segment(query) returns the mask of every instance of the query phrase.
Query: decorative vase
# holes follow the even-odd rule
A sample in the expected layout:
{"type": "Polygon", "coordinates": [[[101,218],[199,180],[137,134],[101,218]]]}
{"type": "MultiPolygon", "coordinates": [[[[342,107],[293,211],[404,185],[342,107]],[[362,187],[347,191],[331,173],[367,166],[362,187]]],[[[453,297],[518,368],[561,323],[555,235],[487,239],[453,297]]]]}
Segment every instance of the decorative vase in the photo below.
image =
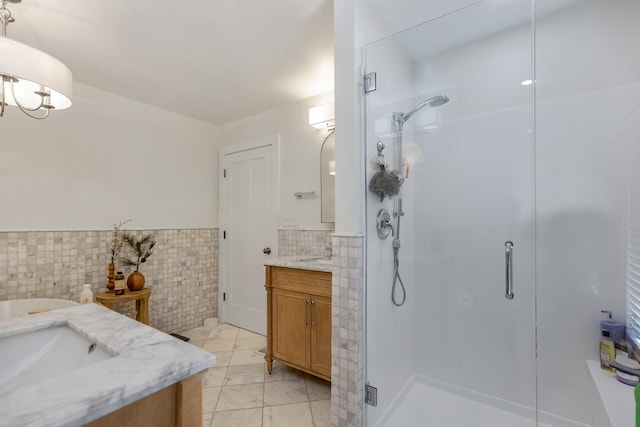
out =
{"type": "Polygon", "coordinates": [[[129,291],[133,292],[143,290],[145,282],[145,278],[143,274],[137,271],[132,272],[127,279],[127,286],[129,291]]]}
{"type": "Polygon", "coordinates": [[[115,277],[115,264],[111,262],[108,266],[108,274],[107,279],[108,277],[108,282],[106,286],[109,292],[114,291],[115,285],[114,279],[115,277]]]}

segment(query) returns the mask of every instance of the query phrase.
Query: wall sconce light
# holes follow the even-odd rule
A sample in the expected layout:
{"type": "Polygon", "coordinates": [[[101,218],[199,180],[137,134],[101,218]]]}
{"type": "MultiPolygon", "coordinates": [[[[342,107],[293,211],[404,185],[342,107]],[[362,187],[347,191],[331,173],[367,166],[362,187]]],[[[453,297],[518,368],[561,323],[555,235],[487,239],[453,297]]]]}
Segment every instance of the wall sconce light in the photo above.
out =
{"type": "Polygon", "coordinates": [[[322,129],[331,130],[335,129],[335,105],[333,101],[329,103],[323,104],[309,109],[309,125],[317,129],[322,129]]]}

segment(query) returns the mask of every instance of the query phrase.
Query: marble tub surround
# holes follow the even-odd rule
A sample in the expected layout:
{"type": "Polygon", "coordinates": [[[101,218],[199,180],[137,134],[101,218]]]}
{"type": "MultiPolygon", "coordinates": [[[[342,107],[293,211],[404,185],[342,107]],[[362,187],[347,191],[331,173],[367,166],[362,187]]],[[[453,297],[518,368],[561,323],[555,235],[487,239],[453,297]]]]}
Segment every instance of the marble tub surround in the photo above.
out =
{"type": "Polygon", "coordinates": [[[95,304],[88,304],[15,319],[0,323],[0,337],[43,328],[64,324],[111,352],[116,357],[67,373],[58,375],[36,384],[20,387],[0,396],[0,426],[12,427],[19,426],[81,426],[210,367],[215,364],[215,356],[152,328],[95,304]]]}
{"type": "Polygon", "coordinates": [[[26,316],[30,313],[38,311],[41,312],[54,310],[79,305],[79,303],[74,301],[48,298],[34,298],[32,299],[6,300],[0,302],[0,321],[5,321],[22,316],[26,316]]]}
{"type": "Polygon", "coordinates": [[[278,255],[283,257],[286,256],[304,256],[327,257],[331,257],[331,236],[334,230],[315,230],[293,229],[278,229],[278,255]]]}
{"type": "Polygon", "coordinates": [[[333,262],[331,257],[305,256],[284,256],[264,261],[264,265],[292,268],[325,272],[332,272],[333,266],[333,262]]]}
{"type": "MultiPolygon", "coordinates": [[[[107,268],[110,258],[111,230],[96,231],[50,231],[0,232],[0,301],[27,298],[57,298],[77,301],[85,283],[90,283],[94,294],[105,291],[107,268]]],[[[218,229],[186,229],[132,230],[132,234],[153,234],[157,242],[153,256],[140,268],[146,279],[146,286],[154,288],[150,303],[150,325],[166,332],[173,332],[192,328],[202,324],[205,318],[217,317],[218,268],[218,229]]],[[[133,304],[121,304],[115,308],[128,316],[134,314],[133,304]]],[[[131,272],[125,268],[125,274],[131,272]]]]}

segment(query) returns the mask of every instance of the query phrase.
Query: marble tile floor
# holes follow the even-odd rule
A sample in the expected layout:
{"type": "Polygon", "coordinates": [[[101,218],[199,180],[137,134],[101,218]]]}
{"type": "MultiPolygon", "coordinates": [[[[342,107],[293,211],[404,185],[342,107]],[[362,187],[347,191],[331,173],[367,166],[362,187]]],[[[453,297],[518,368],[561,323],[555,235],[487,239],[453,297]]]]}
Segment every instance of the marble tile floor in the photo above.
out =
{"type": "Polygon", "coordinates": [[[201,327],[179,333],[190,338],[189,343],[197,346],[216,355],[217,363],[204,374],[203,383],[203,427],[330,427],[330,383],[276,362],[272,374],[267,373],[263,353],[258,352],[266,346],[266,337],[226,324],[220,324],[212,329],[201,327]]]}

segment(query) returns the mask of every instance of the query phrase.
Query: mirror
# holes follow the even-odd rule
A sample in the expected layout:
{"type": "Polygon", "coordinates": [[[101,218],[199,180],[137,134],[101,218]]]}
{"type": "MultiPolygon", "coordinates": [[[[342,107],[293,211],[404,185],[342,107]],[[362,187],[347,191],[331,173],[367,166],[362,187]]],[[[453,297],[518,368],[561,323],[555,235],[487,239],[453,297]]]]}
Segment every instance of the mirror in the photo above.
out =
{"type": "Polygon", "coordinates": [[[326,137],[321,147],[320,158],[321,186],[321,223],[335,223],[335,129],[326,137]]]}

